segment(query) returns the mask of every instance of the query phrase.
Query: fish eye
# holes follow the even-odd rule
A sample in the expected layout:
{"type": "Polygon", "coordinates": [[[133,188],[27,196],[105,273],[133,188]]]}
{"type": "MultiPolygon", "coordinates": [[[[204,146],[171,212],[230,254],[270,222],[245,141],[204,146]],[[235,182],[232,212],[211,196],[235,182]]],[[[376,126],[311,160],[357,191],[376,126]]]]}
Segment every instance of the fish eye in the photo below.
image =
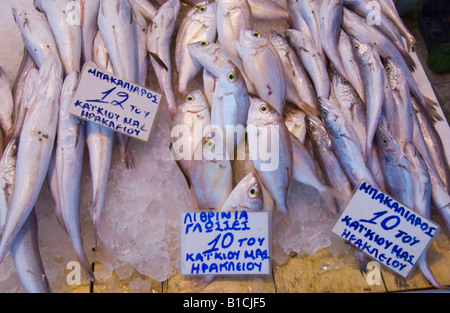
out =
{"type": "Polygon", "coordinates": [[[389,142],[387,138],[383,138],[382,141],[382,142],[384,146],[388,146],[389,142]]]}
{"type": "Polygon", "coordinates": [[[230,72],[229,74],[228,72],[227,79],[230,83],[231,83],[235,82],[237,78],[237,77],[236,73],[232,72],[230,72]]]}
{"type": "Polygon", "coordinates": [[[392,66],[388,64],[385,68],[387,72],[388,70],[388,72],[392,70],[392,66]]]}
{"type": "Polygon", "coordinates": [[[309,129],[312,133],[313,132],[317,130],[317,126],[313,124],[312,123],[309,127],[309,129]]]}
{"type": "Polygon", "coordinates": [[[252,33],[252,36],[258,38],[262,37],[261,36],[261,34],[260,33],[255,31],[255,32],[252,33]]]}
{"type": "Polygon", "coordinates": [[[343,85],[349,85],[349,81],[345,79],[343,79],[342,82],[343,85]]]}
{"type": "Polygon", "coordinates": [[[195,10],[199,10],[200,6],[200,5],[197,4],[195,7],[195,10]]]}
{"type": "Polygon", "coordinates": [[[209,139],[205,141],[204,144],[205,147],[211,150],[212,149],[214,148],[215,144],[214,140],[210,139],[209,139]]]}
{"type": "Polygon", "coordinates": [[[204,12],[208,9],[204,6],[198,6],[200,7],[196,9],[201,12],[204,12]]]}
{"type": "Polygon", "coordinates": [[[357,43],[356,43],[352,46],[353,50],[357,51],[359,48],[361,46],[357,43]]]}
{"type": "Polygon", "coordinates": [[[326,110],[322,110],[321,112],[321,116],[324,118],[327,118],[328,116],[328,112],[326,110]]]}
{"type": "Polygon", "coordinates": [[[250,187],[248,194],[250,198],[254,198],[258,196],[259,194],[259,189],[256,187],[252,187],[251,189],[250,187]]]}
{"type": "Polygon", "coordinates": [[[191,95],[189,95],[186,97],[186,101],[189,102],[193,102],[195,98],[191,95]]]}
{"type": "Polygon", "coordinates": [[[200,44],[199,42],[200,46],[204,46],[202,47],[207,46],[209,45],[209,42],[206,41],[201,41],[200,44]]]}
{"type": "Polygon", "coordinates": [[[269,112],[270,110],[270,106],[267,104],[262,104],[259,109],[261,113],[265,114],[269,112]]]}

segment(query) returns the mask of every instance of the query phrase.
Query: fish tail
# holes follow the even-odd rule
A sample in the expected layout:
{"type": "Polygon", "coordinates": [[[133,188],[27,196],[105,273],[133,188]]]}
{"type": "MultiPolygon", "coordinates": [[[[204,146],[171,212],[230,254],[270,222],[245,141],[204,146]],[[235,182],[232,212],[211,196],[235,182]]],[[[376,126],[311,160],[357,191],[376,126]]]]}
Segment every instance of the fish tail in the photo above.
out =
{"type": "Polygon", "coordinates": [[[433,100],[426,97],[424,97],[425,99],[424,107],[427,111],[428,112],[432,122],[435,123],[438,121],[442,121],[443,119],[442,117],[436,109],[437,105],[437,103],[433,101],[433,100]]]}
{"type": "Polygon", "coordinates": [[[94,282],[95,281],[95,277],[90,263],[84,251],[76,251],[77,256],[79,260],[86,272],[90,281],[94,282]]]}
{"type": "Polygon", "coordinates": [[[446,287],[440,284],[436,279],[429,265],[425,254],[424,254],[419,261],[418,267],[421,274],[432,286],[438,289],[448,289],[448,287],[446,287]]]}
{"type": "Polygon", "coordinates": [[[286,203],[282,204],[276,204],[276,207],[273,216],[273,220],[275,228],[281,227],[288,230],[290,229],[293,230],[293,226],[291,218],[289,212],[288,207],[286,203]]]}

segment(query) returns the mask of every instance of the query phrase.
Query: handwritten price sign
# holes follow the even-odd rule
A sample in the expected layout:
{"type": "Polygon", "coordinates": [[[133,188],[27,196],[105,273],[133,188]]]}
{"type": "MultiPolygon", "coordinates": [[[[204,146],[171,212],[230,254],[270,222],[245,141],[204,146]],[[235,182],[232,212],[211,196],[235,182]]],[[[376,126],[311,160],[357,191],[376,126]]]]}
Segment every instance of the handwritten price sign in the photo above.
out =
{"type": "Polygon", "coordinates": [[[186,213],[181,215],[181,275],[233,275],[237,274],[244,275],[262,275],[271,274],[269,246],[269,212],[213,212],[186,213]]]}
{"type": "Polygon", "coordinates": [[[73,100],[73,104],[70,108],[69,112],[85,120],[97,123],[113,130],[144,141],[148,141],[149,137],[159,106],[161,95],[145,88],[119,78],[110,73],[97,68],[91,63],[87,63],[83,69],[79,85],[73,100]]]}
{"type": "Polygon", "coordinates": [[[438,230],[439,226],[405,206],[386,194],[367,183],[363,182],[358,188],[348,205],[331,231],[359,249],[391,270],[405,278],[412,272],[421,256],[427,250],[438,230]]]}

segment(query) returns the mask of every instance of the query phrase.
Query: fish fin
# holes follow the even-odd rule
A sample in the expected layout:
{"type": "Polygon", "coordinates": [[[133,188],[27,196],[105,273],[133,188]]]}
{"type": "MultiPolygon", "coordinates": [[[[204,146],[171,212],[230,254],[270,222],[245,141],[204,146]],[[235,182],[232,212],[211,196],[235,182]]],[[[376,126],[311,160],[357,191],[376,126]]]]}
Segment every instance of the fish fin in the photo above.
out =
{"type": "Polygon", "coordinates": [[[443,119],[442,117],[436,109],[437,105],[438,106],[436,102],[433,101],[433,100],[426,97],[424,97],[425,99],[425,108],[428,112],[432,122],[433,122],[434,125],[437,121],[442,121],[443,119]]]}
{"type": "Polygon", "coordinates": [[[273,213],[273,229],[278,229],[276,228],[285,229],[287,233],[288,231],[293,232],[294,228],[292,222],[287,205],[286,203],[283,207],[277,204],[276,203],[275,208],[275,209],[273,213]]]}
{"type": "Polygon", "coordinates": [[[152,52],[149,51],[150,56],[163,68],[164,68],[165,71],[168,72],[168,67],[160,57],[156,53],[152,52]]]}

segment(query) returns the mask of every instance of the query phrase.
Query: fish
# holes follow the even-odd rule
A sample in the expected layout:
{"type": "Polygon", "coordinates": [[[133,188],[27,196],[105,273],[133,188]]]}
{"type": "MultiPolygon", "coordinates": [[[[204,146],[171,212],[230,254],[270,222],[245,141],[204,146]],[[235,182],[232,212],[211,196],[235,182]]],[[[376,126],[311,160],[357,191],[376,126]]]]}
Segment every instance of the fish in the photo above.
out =
{"type": "Polygon", "coordinates": [[[380,116],[383,107],[385,90],[384,92],[385,83],[384,78],[385,78],[384,69],[377,52],[370,44],[364,43],[353,37],[349,37],[361,72],[361,76],[363,80],[364,91],[366,99],[367,133],[364,151],[364,156],[368,159],[372,152],[372,144],[380,116]]]}
{"type": "Polygon", "coordinates": [[[10,251],[16,268],[17,273],[24,288],[28,293],[51,293],[51,288],[43,263],[39,248],[38,235],[38,221],[34,208],[30,213],[20,229],[12,246],[10,251]]]}
{"type": "Polygon", "coordinates": [[[15,22],[20,30],[24,45],[32,56],[38,68],[39,68],[48,56],[54,56],[59,58],[59,51],[52,31],[44,14],[32,8],[27,7],[15,4],[12,8],[12,12],[15,22]]]}
{"type": "Polygon", "coordinates": [[[307,115],[305,112],[291,105],[286,105],[284,108],[283,115],[285,123],[288,129],[293,135],[299,139],[302,144],[305,144],[307,131],[306,128],[306,123],[305,119],[307,115]]]}
{"type": "Polygon", "coordinates": [[[381,125],[378,125],[376,137],[378,151],[386,180],[386,186],[393,198],[405,205],[414,210],[414,190],[410,166],[405,154],[398,143],[390,132],[381,125]]]}
{"type": "MultiPolygon", "coordinates": [[[[85,130],[86,134],[86,144],[88,151],[90,172],[92,179],[93,202],[92,209],[92,215],[94,230],[95,250],[97,246],[98,236],[98,227],[103,206],[106,194],[106,190],[110,168],[114,135],[114,131],[109,128],[100,125],[96,123],[87,121],[85,130]]],[[[91,62],[100,68],[110,72],[114,71],[109,55],[102,38],[100,31],[98,31],[96,37],[94,38],[93,57],[91,62]]]]}
{"type": "Polygon", "coordinates": [[[341,59],[342,65],[347,75],[346,78],[358,94],[361,100],[365,103],[366,99],[365,98],[364,89],[362,80],[361,75],[357,61],[354,55],[352,47],[349,36],[341,29],[338,47],[339,54],[341,59]]]}
{"type": "Polygon", "coordinates": [[[147,43],[148,25],[147,21],[140,12],[133,8],[133,24],[136,37],[137,69],[137,73],[136,82],[140,85],[145,87],[146,85],[147,72],[148,62],[147,56],[148,52],[147,43]]]}
{"type": "Polygon", "coordinates": [[[34,0],[34,6],[39,10],[44,13],[54,36],[59,53],[60,59],[63,65],[64,72],[65,76],[73,70],[80,71],[81,51],[82,40],[81,25],[72,21],[70,18],[74,13],[68,9],[71,0],[34,0]]]}
{"type": "Polygon", "coordinates": [[[283,7],[280,3],[270,0],[248,0],[254,20],[259,20],[265,21],[280,20],[288,20],[288,13],[287,9],[283,7]]]}
{"type": "Polygon", "coordinates": [[[282,62],[276,50],[267,38],[263,36],[256,30],[242,29],[238,41],[235,41],[236,49],[244,64],[244,70],[252,83],[255,87],[258,97],[269,104],[280,114],[282,114],[286,92],[286,84],[282,62]]]}
{"type": "Polygon", "coordinates": [[[131,5],[134,9],[139,11],[146,19],[148,22],[153,21],[153,20],[156,15],[158,10],[152,3],[147,0],[129,0],[131,5]]]}
{"type": "Polygon", "coordinates": [[[410,91],[403,72],[393,59],[387,58],[385,61],[385,68],[390,84],[395,104],[395,108],[394,112],[395,116],[394,120],[393,131],[394,136],[403,150],[407,143],[411,143],[413,135],[413,126],[414,124],[412,115],[414,114],[410,91]]]}
{"type": "Polygon", "coordinates": [[[133,12],[128,0],[100,0],[100,3],[97,22],[99,30],[109,55],[115,74],[122,78],[131,82],[137,82],[138,64],[136,46],[136,36],[133,21],[133,12]]]}
{"type": "Polygon", "coordinates": [[[80,262],[91,280],[95,280],[89,261],[85,253],[82,239],[80,221],[80,203],[79,205],[81,183],[83,162],[85,141],[85,123],[78,118],[69,113],[69,108],[79,82],[78,72],[74,70],[65,77],[61,91],[58,127],[55,150],[55,162],[61,213],[65,227],[80,262]]]}
{"type": "Polygon", "coordinates": [[[0,126],[3,133],[6,137],[10,137],[13,129],[14,108],[14,104],[12,90],[10,81],[4,69],[0,65],[0,100],[1,98],[0,105],[0,126]]]}
{"type": "MultiPolygon", "coordinates": [[[[431,179],[426,162],[415,147],[410,143],[406,143],[404,150],[407,159],[410,166],[414,191],[414,211],[429,219],[431,218],[431,198],[432,188],[431,179]]],[[[440,289],[444,287],[438,282],[429,266],[426,253],[424,253],[419,259],[418,264],[419,272],[436,288],[440,289]]]]}
{"type": "Polygon", "coordinates": [[[5,223],[9,200],[13,190],[15,177],[15,171],[17,155],[18,142],[18,138],[14,136],[8,143],[4,150],[0,160],[0,225],[2,229],[4,224],[5,223]]]}
{"type": "Polygon", "coordinates": [[[195,158],[191,161],[189,169],[189,177],[191,178],[192,186],[195,195],[195,199],[200,210],[219,210],[225,203],[233,189],[232,182],[232,171],[230,159],[227,154],[223,133],[221,129],[216,127],[212,126],[195,148],[194,155],[200,156],[195,158]]]}
{"type": "Polygon", "coordinates": [[[147,48],[151,58],[150,58],[152,66],[155,72],[161,90],[166,100],[171,118],[173,119],[177,109],[177,101],[175,95],[172,77],[173,73],[173,69],[170,46],[176,23],[180,10],[180,4],[179,0],[166,1],[167,2],[161,6],[155,15],[149,28],[147,35],[147,48]],[[157,60],[154,56],[157,56],[157,60]]]}
{"type": "Polygon", "coordinates": [[[338,210],[336,207],[335,199],[338,198],[348,202],[351,197],[347,195],[335,190],[322,182],[318,176],[315,164],[310,152],[306,148],[295,136],[291,134],[293,162],[293,179],[299,182],[312,187],[317,190],[329,209],[333,214],[337,214],[338,210]]]}
{"type": "Polygon", "coordinates": [[[262,183],[275,202],[276,211],[284,222],[289,223],[288,216],[289,212],[286,200],[288,195],[288,191],[292,182],[293,168],[292,146],[290,134],[284,122],[283,117],[272,107],[266,102],[259,98],[253,98],[250,105],[247,122],[247,134],[250,157],[262,183]]]}
{"type": "Polygon", "coordinates": [[[304,67],[294,49],[293,49],[282,35],[275,31],[270,31],[270,41],[278,53],[282,64],[286,80],[286,100],[296,105],[301,109],[308,114],[318,116],[320,115],[318,104],[313,85],[304,67]]]}
{"type": "Polygon", "coordinates": [[[5,223],[0,240],[0,262],[2,262],[10,249],[20,230],[33,208],[36,202],[48,169],[56,135],[59,107],[59,96],[62,83],[62,66],[58,58],[51,56],[40,66],[39,80],[32,97],[31,104],[25,117],[21,133],[20,132],[14,187],[11,197],[5,223]]]}
{"type": "Polygon", "coordinates": [[[256,92],[255,86],[253,85],[245,72],[243,61],[237,56],[233,54],[227,50],[223,49],[221,45],[217,43],[204,41],[200,41],[191,43],[187,46],[190,56],[200,63],[203,68],[205,69],[215,77],[219,77],[221,73],[223,67],[227,61],[232,61],[234,65],[238,67],[245,80],[249,93],[255,94],[256,92]]]}
{"type": "Polygon", "coordinates": [[[432,117],[430,116],[428,111],[424,110],[416,98],[411,96],[412,105],[420,127],[420,129],[433,164],[436,169],[441,180],[446,189],[446,190],[450,192],[450,170],[446,154],[442,140],[435,127],[432,121],[432,117]]]}
{"type": "Polygon", "coordinates": [[[92,60],[94,40],[96,35],[98,31],[98,23],[97,25],[98,13],[100,4],[100,0],[79,0],[80,5],[81,41],[81,59],[82,63],[84,63],[92,60]]]}
{"type": "Polygon", "coordinates": [[[342,18],[343,4],[342,0],[322,0],[318,13],[318,22],[320,34],[320,42],[324,53],[328,58],[333,67],[339,74],[345,78],[347,78],[347,73],[342,64],[338,49],[339,43],[342,18]]]}
{"type": "Polygon", "coordinates": [[[312,38],[305,32],[292,29],[287,29],[285,32],[285,36],[289,42],[296,51],[300,59],[311,79],[313,83],[316,94],[318,98],[330,98],[330,83],[327,66],[323,60],[323,56],[319,50],[318,51],[312,38]]]}
{"type": "Polygon", "coordinates": [[[238,67],[234,65],[231,61],[227,61],[223,68],[220,76],[219,76],[215,87],[211,110],[211,124],[220,126],[224,132],[224,138],[228,155],[233,159],[235,149],[245,138],[245,131],[250,103],[248,91],[243,77],[238,67]]]}
{"type": "Polygon", "coordinates": [[[234,42],[239,39],[241,29],[254,29],[254,22],[251,8],[247,0],[217,0],[217,13],[216,11],[217,19],[217,37],[218,41],[223,48],[238,56],[234,42]]]}
{"type": "Polygon", "coordinates": [[[178,75],[177,91],[182,94],[187,94],[187,88],[189,83],[201,69],[201,65],[199,63],[192,59],[186,47],[190,43],[201,41],[212,42],[216,41],[217,33],[216,6],[215,2],[208,3],[205,1],[199,3],[188,12],[182,20],[177,33],[175,44],[175,64],[178,75]]]}
{"type": "MultiPolygon", "coordinates": [[[[307,135],[313,146],[313,154],[318,163],[325,182],[329,186],[342,193],[351,196],[352,194],[352,187],[350,182],[342,168],[339,161],[334,153],[330,137],[322,121],[316,117],[307,115],[305,118],[307,135]]],[[[340,211],[344,209],[348,203],[347,201],[340,199],[336,199],[338,206],[339,204],[340,211]]]]}
{"type": "Polygon", "coordinates": [[[22,111],[23,107],[23,95],[27,78],[30,72],[34,72],[36,78],[38,73],[37,66],[27,48],[25,46],[24,48],[22,60],[16,75],[12,88],[12,93],[14,106],[13,121],[13,128],[12,132],[11,137],[18,137],[19,135],[25,113],[22,111]]]}
{"type": "MultiPolygon", "coordinates": [[[[186,96],[184,101],[177,107],[177,111],[174,117],[171,135],[173,142],[172,152],[179,163],[184,173],[188,175],[190,164],[194,157],[194,152],[196,148],[200,143],[203,137],[205,130],[211,123],[211,116],[209,106],[203,93],[199,88],[186,96]]],[[[201,155],[195,157],[200,160],[201,155]]]]}
{"type": "Polygon", "coordinates": [[[361,150],[358,138],[356,135],[354,130],[346,119],[344,118],[342,113],[334,102],[323,98],[319,98],[319,103],[321,107],[321,114],[322,120],[329,135],[332,143],[333,150],[349,180],[353,187],[358,186],[363,180],[374,186],[377,186],[372,174],[366,165],[364,155],[361,150]]]}
{"type": "Polygon", "coordinates": [[[261,184],[255,172],[250,172],[237,184],[229,195],[222,207],[221,206],[220,211],[248,211],[252,212],[257,211],[262,211],[263,207],[263,197],[261,184]]]}
{"type": "Polygon", "coordinates": [[[321,40],[321,35],[319,23],[319,15],[321,3],[323,1],[313,0],[301,0],[299,4],[300,13],[308,27],[310,32],[312,42],[315,46],[315,50],[319,52],[319,56],[320,54],[323,58],[324,63],[325,61],[325,55],[322,47],[321,40]]]}
{"type": "Polygon", "coordinates": [[[292,28],[299,31],[306,32],[310,38],[311,36],[312,38],[311,32],[308,25],[302,15],[300,9],[300,4],[299,0],[287,0],[287,5],[289,22],[292,28]]]}

